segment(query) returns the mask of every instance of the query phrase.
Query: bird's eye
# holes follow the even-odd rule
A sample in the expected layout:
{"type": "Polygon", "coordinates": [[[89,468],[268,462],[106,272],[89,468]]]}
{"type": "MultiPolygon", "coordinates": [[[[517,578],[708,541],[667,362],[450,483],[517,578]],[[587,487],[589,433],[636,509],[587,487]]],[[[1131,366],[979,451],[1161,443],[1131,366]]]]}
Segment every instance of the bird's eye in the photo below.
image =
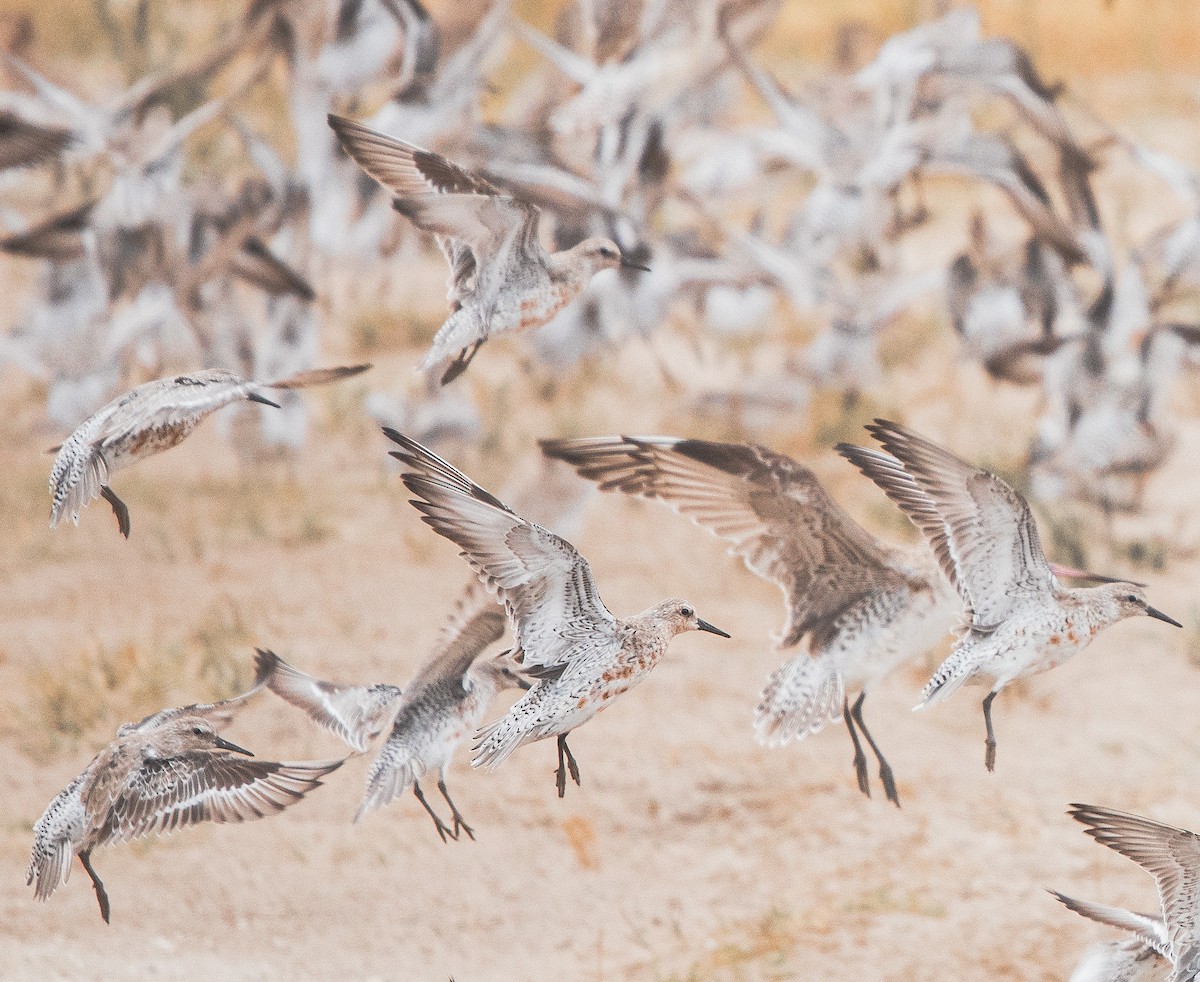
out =
{"type": "Polygon", "coordinates": [[[198,736],[203,735],[203,729],[199,726],[195,726],[193,729],[193,733],[198,736]]]}
{"type": "Polygon", "coordinates": [[[681,607],[679,613],[684,617],[690,617],[694,615],[694,611],[691,607],[685,606],[681,607]]]}
{"type": "Polygon", "coordinates": [[[1134,595],[1127,595],[1125,599],[1131,603],[1136,603],[1139,599],[1134,595]]]}

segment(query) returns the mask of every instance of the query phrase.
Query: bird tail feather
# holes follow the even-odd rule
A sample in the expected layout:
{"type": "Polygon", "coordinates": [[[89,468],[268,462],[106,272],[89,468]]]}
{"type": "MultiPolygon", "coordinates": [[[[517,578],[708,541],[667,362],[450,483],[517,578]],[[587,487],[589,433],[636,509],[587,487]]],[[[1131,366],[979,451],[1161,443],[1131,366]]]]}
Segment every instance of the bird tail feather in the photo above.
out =
{"type": "Polygon", "coordinates": [[[804,653],[785,663],[769,677],[755,712],[754,727],[757,740],[767,746],[780,746],[819,731],[829,722],[841,721],[845,698],[844,680],[831,659],[804,653]]]}

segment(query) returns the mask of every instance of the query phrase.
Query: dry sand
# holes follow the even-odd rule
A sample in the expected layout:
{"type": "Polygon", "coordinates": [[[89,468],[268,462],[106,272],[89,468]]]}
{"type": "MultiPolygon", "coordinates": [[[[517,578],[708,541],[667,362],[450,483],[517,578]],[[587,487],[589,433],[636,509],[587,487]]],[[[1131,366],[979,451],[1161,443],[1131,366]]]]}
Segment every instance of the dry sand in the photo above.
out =
{"type": "MultiPolygon", "coordinates": [[[[353,407],[363,388],[409,384],[419,349],[388,351],[362,387],[312,396],[323,412],[313,438],[291,470],[242,468],[212,422],[180,448],[114,479],[132,511],[133,539],[123,542],[102,502],[87,510],[79,528],[46,529],[48,446],[62,438],[39,423],[39,393],[6,374],[0,394],[0,509],[5,527],[0,552],[0,765],[10,777],[0,804],[0,978],[163,979],[666,980],[1063,979],[1088,942],[1111,935],[1059,907],[1045,887],[1108,903],[1153,909],[1153,883],[1130,863],[1094,845],[1064,813],[1069,801],[1099,802],[1200,829],[1197,658],[1200,648],[1194,463],[1200,450],[1200,424],[1186,422],[1172,463],[1150,483],[1146,516],[1117,523],[1118,550],[1107,549],[1097,516],[1067,508],[1044,513],[1093,544],[1091,563],[1149,581],[1151,601],[1187,624],[1183,632],[1146,619],[1115,626],[1072,662],[997,700],[998,772],[985,773],[979,690],[967,690],[928,714],[909,711],[938,654],[897,674],[866,703],[867,719],[896,769],[904,809],[861,797],[854,783],[849,738],[839,725],[788,749],[765,751],[751,739],[750,716],[764,678],[782,659],[769,640],[783,619],[778,594],[725,555],[722,544],[662,508],[597,496],[576,543],[591,560],[607,604],[620,615],[676,593],[734,637],[682,636],[652,678],[572,737],[585,783],[555,798],[553,744],[525,748],[494,774],[472,772],[461,753],[450,786],[479,839],[443,845],[411,797],[351,825],[370,757],[351,760],[306,802],[272,820],[236,828],[206,826],[96,854],[113,902],[112,926],[103,925],[82,869],[44,906],[23,883],[34,820],[121,723],[164,706],[231,694],[249,679],[253,645],[269,646],[305,669],[344,681],[405,680],[425,656],[467,573],[452,547],[423,528],[387,464],[385,441],[353,407]],[[1130,543],[1167,560],[1164,570],[1129,563],[1130,543]]],[[[887,384],[852,414],[821,397],[804,416],[747,435],[734,419],[698,419],[656,365],[678,378],[732,376],[741,364],[709,342],[663,337],[653,357],[638,343],[527,393],[516,343],[490,344],[471,370],[487,409],[488,451],[454,458],[494,490],[527,466],[535,435],[640,430],[763,440],[812,464],[859,519],[891,535],[911,535],[884,499],[827,449],[876,412],[895,414],[973,457],[1012,471],[1031,432],[1036,396],[998,388],[959,361],[942,318],[933,326],[901,326],[884,340],[887,384]]],[[[1154,77],[1093,82],[1093,102],[1172,153],[1195,147],[1194,104],[1154,77]]],[[[229,736],[266,757],[321,758],[343,753],[342,746],[267,694],[236,723],[229,736]]],[[[802,337],[791,324],[745,353],[747,363],[777,363],[802,337]]],[[[906,250],[920,266],[954,245],[930,228],[906,250]]],[[[1141,233],[1156,221],[1121,194],[1116,200],[1141,233]]],[[[962,196],[940,213],[949,228],[965,228],[962,196]]],[[[1177,408],[1196,420],[1197,395],[1183,391],[1177,408]]],[[[1167,196],[1146,177],[1138,185],[1163,202],[1167,196]]],[[[430,293],[435,326],[441,286],[430,293]]]]}
{"type": "MultiPolygon", "coordinates": [[[[384,439],[327,393],[322,423],[294,469],[300,480],[239,467],[215,426],[114,482],[133,510],[133,539],[123,542],[102,502],[86,511],[79,528],[46,529],[43,447],[52,441],[25,399],[5,409],[5,444],[19,464],[0,483],[6,525],[0,618],[0,683],[6,696],[0,755],[10,779],[0,819],[0,964],[4,978],[337,978],[535,980],[1063,978],[1089,939],[1103,936],[1044,893],[1047,886],[1110,903],[1153,908],[1153,883],[1129,863],[1094,846],[1063,813],[1068,801],[1102,802],[1197,827],[1195,725],[1200,697],[1187,650],[1196,643],[1195,562],[1176,559],[1166,575],[1141,570],[1156,604],[1190,623],[1184,632],[1144,619],[1115,626],[1072,663],[997,701],[998,772],[984,772],[978,689],[924,714],[908,712],[932,661],[899,673],[867,702],[867,717],[896,769],[904,809],[861,797],[853,782],[849,737],[837,726],[790,748],[768,752],[751,739],[750,714],[765,675],[781,660],[769,639],[782,620],[778,594],[724,555],[722,544],[662,509],[598,495],[578,539],[614,612],[631,612],[672,593],[686,596],[735,638],[682,636],[653,677],[573,737],[585,784],[558,801],[552,785],[553,744],[528,747],[492,775],[456,763],[450,784],[479,841],[442,844],[411,797],[351,826],[369,758],[352,760],[309,800],[279,818],[242,827],[205,827],[97,854],[113,903],[112,926],[103,925],[82,870],[44,906],[23,883],[33,820],[120,722],[160,707],[228,693],[248,678],[252,645],[270,646],[302,667],[345,681],[405,680],[424,656],[464,577],[465,565],[420,523],[386,464],[384,439]],[[83,715],[82,736],[62,735],[51,713],[83,715]]],[[[295,759],[339,755],[341,746],[268,694],[240,718],[230,736],[263,755],[295,759]]],[[[982,445],[997,419],[973,432],[969,417],[998,397],[965,368],[954,392],[909,417],[956,444],[982,445]]],[[[1187,477],[1200,437],[1192,424],[1173,463],[1151,486],[1150,511],[1181,552],[1198,530],[1170,517],[1190,504],[1187,477]]],[[[886,503],[827,450],[808,457],[865,522],[888,516],[886,503]]],[[[626,411],[630,429],[687,427],[658,393],[626,411]]],[[[463,461],[496,488],[519,463],[496,455],[463,461]]],[[[1151,536],[1149,518],[1118,530],[1151,536]]],[[[523,422],[546,430],[533,406],[523,422]]]]}

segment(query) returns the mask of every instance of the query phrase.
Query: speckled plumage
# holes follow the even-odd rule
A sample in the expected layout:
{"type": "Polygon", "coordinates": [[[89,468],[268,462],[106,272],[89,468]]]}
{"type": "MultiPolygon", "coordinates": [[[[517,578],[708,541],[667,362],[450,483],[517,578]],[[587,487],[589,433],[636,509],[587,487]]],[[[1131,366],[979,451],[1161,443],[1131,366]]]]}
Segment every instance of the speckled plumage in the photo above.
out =
{"type": "Polygon", "coordinates": [[[882,444],[882,451],[841,444],[837,448],[896,503],[927,538],[942,569],[962,599],[964,627],[951,652],[923,690],[921,707],[933,705],[967,683],[992,685],[983,705],[987,732],[985,763],[990,771],[994,766],[995,742],[989,710],[994,696],[1012,681],[1052,669],[1083,649],[1102,629],[1132,615],[1148,615],[1180,627],[1177,622],[1149,606],[1139,585],[1118,581],[1087,588],[1062,587],[1042,551],[1032,512],[1024,498],[999,477],[980,469],[894,423],[878,419],[866,428],[882,444]]]}
{"type": "Polygon", "coordinates": [[[283,811],[322,783],[320,779],[338,767],[342,761],[287,763],[260,760],[218,736],[235,711],[264,684],[261,675],[251,691],[225,702],[163,710],[138,723],[123,724],[115,739],[52,801],[34,827],[34,845],[27,877],[38,900],[45,900],[68,879],[73,857],[77,854],[93,882],[103,919],[109,921],[109,902],[103,886],[89,860],[94,848],[205,821],[220,823],[250,821],[283,811]]]}
{"type": "Polygon", "coordinates": [[[692,604],[670,599],[630,618],[616,619],[601,601],[588,563],[568,541],[524,519],[445,461],[396,431],[385,429],[385,434],[402,448],[391,453],[402,463],[404,485],[416,496],[411,502],[435,531],[456,543],[485,586],[503,602],[517,642],[513,655],[524,673],[538,681],[502,718],[481,729],[472,765],[495,768],[521,745],[552,736],[558,737],[559,761],[557,784],[560,798],[564,794],[567,769],[578,784],[578,769],[566,743],[566,735],[605,708],[611,700],[642,681],[664,653],[673,635],[696,629],[728,636],[698,618],[692,604]]]}
{"type": "Polygon", "coordinates": [[[178,445],[211,413],[236,401],[245,399],[276,406],[257,392],[262,388],[294,389],[335,381],[365,371],[369,365],[303,371],[286,379],[271,381],[248,380],[224,369],[211,369],[143,383],[116,399],[84,421],[59,447],[48,482],[52,500],[50,525],[53,529],[65,516],[77,524],[80,511],[96,497],[103,496],[112,504],[122,535],[129,536],[128,510],[109,488],[110,477],[115,472],[145,458],[178,445]]]}
{"type": "Polygon", "coordinates": [[[343,686],[311,678],[267,651],[259,656],[269,687],[359,751],[390,726],[390,731],[369,772],[366,794],[355,820],[403,795],[409,787],[431,816],[442,839],[457,838],[460,830],[475,838],[448,793],[445,782],[450,761],[461,740],[476,730],[497,690],[521,683],[509,665],[508,652],[487,661],[477,661],[483,650],[502,637],[505,625],[504,612],[476,580],[464,592],[432,658],[423,666],[404,689],[391,685],[343,686]],[[426,800],[419,781],[427,774],[438,773],[438,787],[452,811],[454,828],[447,827],[426,800]]]}
{"type": "Polygon", "coordinates": [[[395,196],[394,207],[417,226],[436,235],[451,269],[448,298],[453,308],[419,369],[427,370],[453,357],[441,379],[444,385],[463,372],[480,346],[493,334],[536,328],[545,324],[577,297],[597,271],[632,264],[624,260],[616,244],[605,238],[590,238],[567,250],[547,254],[539,240],[540,210],[533,204],[516,199],[484,179],[461,168],[435,153],[384,135],[352,121],[331,114],[329,121],[343,147],[364,171],[395,196]]]}
{"type": "MultiPolygon", "coordinates": [[[[658,500],[731,543],[730,553],[740,557],[750,571],[779,586],[784,596],[786,623],[776,642],[782,650],[803,643],[806,649],[783,665],[768,678],[753,719],[757,739],[768,746],[779,746],[817,732],[848,710],[847,689],[861,694],[847,723],[856,747],[855,766],[862,792],[869,794],[865,763],[853,725],[861,720],[862,696],[899,664],[924,652],[952,628],[957,602],[944,578],[920,553],[893,548],[873,538],[835,503],[808,468],[763,446],[661,437],[613,437],[541,441],[544,453],[572,464],[583,477],[597,482],[602,489],[658,500]]],[[[889,799],[897,800],[890,769],[880,754],[881,776],[889,799]]]]}

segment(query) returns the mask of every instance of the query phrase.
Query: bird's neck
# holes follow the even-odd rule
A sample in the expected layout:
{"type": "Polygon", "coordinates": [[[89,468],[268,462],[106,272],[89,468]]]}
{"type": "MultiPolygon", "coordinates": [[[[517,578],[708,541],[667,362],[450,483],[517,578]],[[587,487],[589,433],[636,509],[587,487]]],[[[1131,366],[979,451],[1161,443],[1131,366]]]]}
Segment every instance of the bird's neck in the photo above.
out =
{"type": "Polygon", "coordinates": [[[565,287],[573,291],[579,291],[585,286],[592,276],[591,270],[574,261],[574,249],[556,253],[548,257],[547,266],[551,283],[565,287]]]}

